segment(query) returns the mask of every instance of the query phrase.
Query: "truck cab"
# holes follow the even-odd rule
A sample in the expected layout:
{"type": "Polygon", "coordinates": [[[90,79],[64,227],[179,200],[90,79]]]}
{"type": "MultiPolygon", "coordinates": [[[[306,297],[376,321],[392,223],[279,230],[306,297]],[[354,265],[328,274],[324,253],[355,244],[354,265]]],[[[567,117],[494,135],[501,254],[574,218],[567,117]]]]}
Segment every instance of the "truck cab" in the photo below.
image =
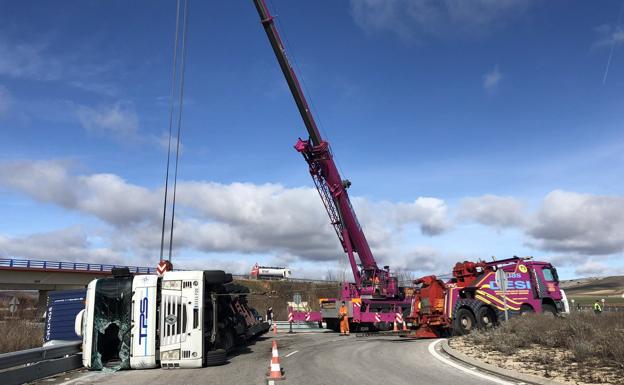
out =
{"type": "Polygon", "coordinates": [[[410,316],[421,329],[421,334],[431,337],[443,335],[448,331],[458,334],[465,334],[477,328],[491,327],[506,318],[535,312],[556,315],[566,315],[570,310],[564,291],[560,289],[557,271],[550,263],[534,261],[530,258],[513,257],[505,260],[486,262],[458,262],[453,269],[453,277],[445,283],[434,276],[422,278],[416,281],[420,286],[417,290],[416,298],[410,316]],[[501,270],[505,276],[504,282],[496,276],[501,270]]]}
{"type": "Polygon", "coordinates": [[[93,370],[145,369],[161,366],[165,368],[191,368],[221,364],[225,363],[227,351],[232,349],[237,341],[244,341],[268,330],[268,325],[257,323],[250,314],[239,286],[234,294],[227,284],[233,280],[231,275],[219,270],[202,271],[170,271],[159,277],[155,275],[132,275],[126,272],[115,272],[115,276],[93,280],[88,284],[84,309],[76,316],[75,332],[83,338],[83,366],[93,370]]]}

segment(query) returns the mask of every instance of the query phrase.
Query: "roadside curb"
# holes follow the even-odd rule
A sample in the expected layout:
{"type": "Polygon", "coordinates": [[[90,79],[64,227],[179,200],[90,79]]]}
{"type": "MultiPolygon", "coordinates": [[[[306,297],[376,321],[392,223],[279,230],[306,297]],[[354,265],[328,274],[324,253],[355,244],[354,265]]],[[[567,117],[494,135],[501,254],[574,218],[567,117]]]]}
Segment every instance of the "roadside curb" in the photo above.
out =
{"type": "Polygon", "coordinates": [[[444,352],[456,359],[465,363],[486,371],[504,376],[516,380],[533,384],[544,385],[565,385],[565,384],[533,375],[527,374],[522,374],[515,371],[504,369],[494,365],[488,364],[468,356],[453,349],[448,344],[448,340],[444,339],[441,343],[441,347],[444,352]]]}

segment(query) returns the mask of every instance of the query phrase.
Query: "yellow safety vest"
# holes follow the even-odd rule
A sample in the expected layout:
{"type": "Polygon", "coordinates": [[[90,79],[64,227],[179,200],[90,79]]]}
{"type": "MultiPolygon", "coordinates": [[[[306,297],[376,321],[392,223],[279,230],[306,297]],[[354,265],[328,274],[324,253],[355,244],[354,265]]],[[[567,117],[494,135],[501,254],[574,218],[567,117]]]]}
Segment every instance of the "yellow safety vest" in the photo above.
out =
{"type": "Polygon", "coordinates": [[[601,305],[600,304],[596,302],[594,305],[594,310],[598,311],[602,311],[601,305]]]}

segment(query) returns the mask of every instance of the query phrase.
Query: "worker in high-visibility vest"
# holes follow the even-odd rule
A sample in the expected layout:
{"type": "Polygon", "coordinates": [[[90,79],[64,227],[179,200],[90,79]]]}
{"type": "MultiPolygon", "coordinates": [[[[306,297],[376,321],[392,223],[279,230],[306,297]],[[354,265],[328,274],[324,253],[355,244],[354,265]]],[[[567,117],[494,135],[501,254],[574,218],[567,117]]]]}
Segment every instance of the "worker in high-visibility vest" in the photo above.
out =
{"type": "Polygon", "coordinates": [[[343,300],[342,305],[339,309],[340,323],[340,331],[341,335],[349,335],[349,327],[348,312],[348,308],[343,300]]]}
{"type": "Polygon", "coordinates": [[[593,306],[594,312],[596,314],[601,314],[602,311],[602,307],[599,300],[596,300],[593,306]]]}

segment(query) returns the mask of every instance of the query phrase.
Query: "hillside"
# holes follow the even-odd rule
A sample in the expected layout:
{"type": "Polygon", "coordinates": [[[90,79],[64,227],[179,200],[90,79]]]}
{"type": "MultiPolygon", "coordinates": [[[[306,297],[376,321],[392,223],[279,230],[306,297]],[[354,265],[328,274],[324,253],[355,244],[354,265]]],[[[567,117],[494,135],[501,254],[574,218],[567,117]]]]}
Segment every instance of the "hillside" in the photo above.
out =
{"type": "Polygon", "coordinates": [[[312,310],[319,310],[319,298],[335,298],[339,296],[340,284],[336,283],[318,283],[293,281],[253,280],[247,280],[237,279],[236,282],[249,288],[252,294],[248,296],[248,300],[252,307],[256,308],[260,314],[264,316],[268,307],[272,305],[275,319],[280,320],[287,320],[287,302],[292,302],[294,293],[300,293],[303,301],[308,303],[312,310]]]}
{"type": "Polygon", "coordinates": [[[561,282],[561,287],[565,290],[568,297],[574,299],[580,304],[590,303],[598,299],[603,299],[612,304],[624,304],[624,276],[611,276],[609,277],[594,277],[570,280],[561,282]]]}

